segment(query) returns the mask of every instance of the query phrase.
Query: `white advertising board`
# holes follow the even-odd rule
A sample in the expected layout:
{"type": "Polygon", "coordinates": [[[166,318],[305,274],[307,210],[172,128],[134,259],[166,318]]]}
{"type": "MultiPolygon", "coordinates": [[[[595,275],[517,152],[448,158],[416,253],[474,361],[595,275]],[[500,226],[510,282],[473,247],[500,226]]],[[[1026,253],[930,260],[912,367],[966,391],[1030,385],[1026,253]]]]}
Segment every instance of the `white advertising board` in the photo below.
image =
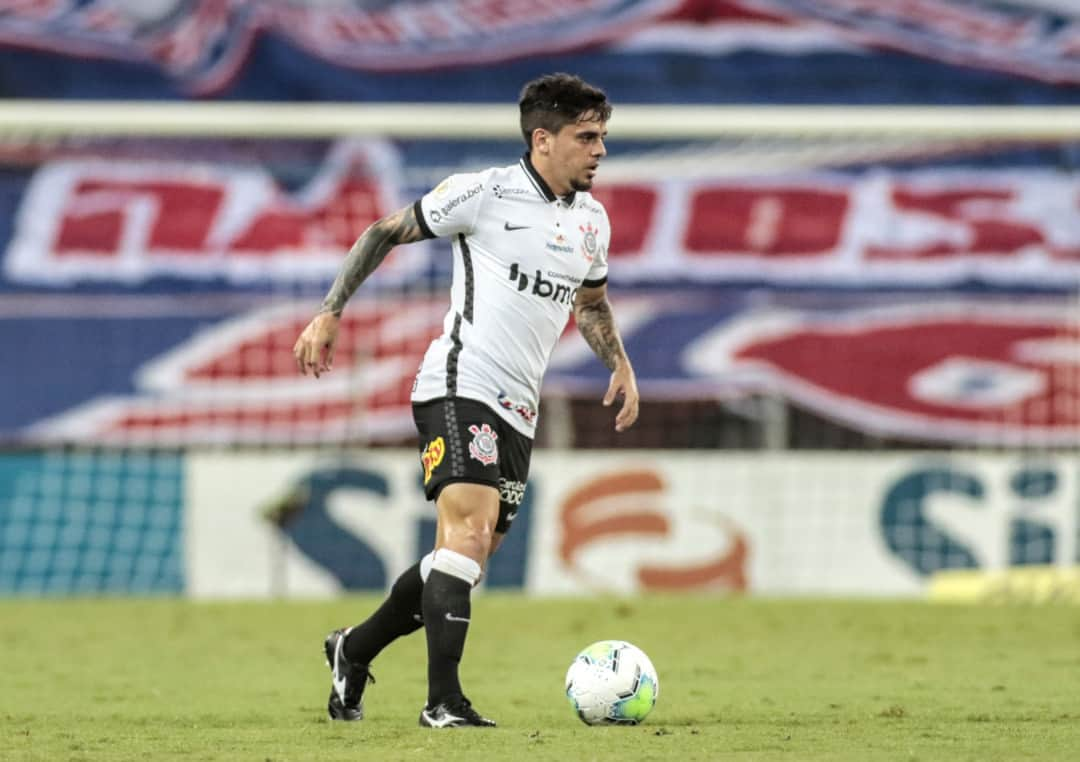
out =
{"type": "MultiPolygon", "coordinates": [[[[487,569],[486,586],[550,595],[705,590],[770,595],[914,596],[923,594],[933,573],[954,567],[991,570],[1030,564],[1073,565],[1077,560],[1078,491],[1073,459],[967,454],[799,454],[615,451],[535,452],[526,496],[512,530],[487,569]]],[[[382,589],[432,545],[435,511],[423,498],[416,452],[379,450],[324,454],[308,451],[251,454],[193,453],[188,458],[186,517],[187,591],[197,597],[327,596],[347,590],[382,589]]]]}

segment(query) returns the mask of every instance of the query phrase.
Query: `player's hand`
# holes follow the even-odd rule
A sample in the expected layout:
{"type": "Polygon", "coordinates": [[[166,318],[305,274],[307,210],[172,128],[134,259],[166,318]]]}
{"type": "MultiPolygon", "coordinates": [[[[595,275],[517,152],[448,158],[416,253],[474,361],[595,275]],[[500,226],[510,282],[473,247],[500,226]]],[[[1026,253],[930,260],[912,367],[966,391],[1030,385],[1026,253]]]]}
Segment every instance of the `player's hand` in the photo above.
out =
{"type": "Polygon", "coordinates": [[[294,345],[293,352],[300,372],[306,376],[310,369],[317,379],[323,372],[329,372],[332,368],[333,359],[338,333],[340,318],[332,313],[327,312],[316,315],[304,329],[294,345]]]}
{"type": "Polygon", "coordinates": [[[611,406],[620,395],[623,401],[622,406],[616,417],[615,428],[617,432],[625,431],[637,420],[639,409],[639,395],[634,372],[629,363],[620,363],[612,374],[608,389],[603,399],[603,406],[611,406]]]}

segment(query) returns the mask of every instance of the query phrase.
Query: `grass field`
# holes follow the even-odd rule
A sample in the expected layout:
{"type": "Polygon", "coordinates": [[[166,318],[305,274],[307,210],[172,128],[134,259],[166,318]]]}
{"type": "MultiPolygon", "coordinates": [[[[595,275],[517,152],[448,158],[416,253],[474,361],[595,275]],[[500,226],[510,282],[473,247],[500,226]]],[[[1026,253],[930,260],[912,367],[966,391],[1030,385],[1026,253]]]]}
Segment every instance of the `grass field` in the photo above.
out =
{"type": "Polygon", "coordinates": [[[425,694],[422,634],[400,642],[377,659],[364,722],[331,724],[324,716],[330,678],[320,653],[326,630],[362,618],[377,599],[351,598],[331,602],[199,604],[172,600],[0,601],[0,759],[5,760],[440,760],[870,760],[1080,760],[1080,608],[976,607],[857,601],[776,601],[689,597],[557,601],[488,595],[477,597],[462,676],[467,691],[480,711],[499,720],[499,728],[433,731],[416,727],[425,694]],[[634,641],[652,657],[660,677],[660,700],[643,726],[589,728],[577,721],[562,693],[564,672],[577,649],[602,637],[634,641]]]}

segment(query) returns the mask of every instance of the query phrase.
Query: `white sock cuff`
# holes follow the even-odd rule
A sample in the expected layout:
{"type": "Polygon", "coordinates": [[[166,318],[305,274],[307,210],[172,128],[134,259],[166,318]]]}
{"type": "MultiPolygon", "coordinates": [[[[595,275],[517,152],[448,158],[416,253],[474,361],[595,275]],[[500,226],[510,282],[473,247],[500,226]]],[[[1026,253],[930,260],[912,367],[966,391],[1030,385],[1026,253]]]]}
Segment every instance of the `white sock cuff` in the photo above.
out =
{"type": "Polygon", "coordinates": [[[446,548],[440,548],[435,551],[431,568],[442,572],[460,579],[472,586],[476,583],[480,576],[482,571],[480,564],[468,557],[446,548]]]}
{"type": "Polygon", "coordinates": [[[431,551],[420,559],[419,566],[419,570],[422,581],[426,583],[431,571],[435,553],[435,551],[431,551]]]}

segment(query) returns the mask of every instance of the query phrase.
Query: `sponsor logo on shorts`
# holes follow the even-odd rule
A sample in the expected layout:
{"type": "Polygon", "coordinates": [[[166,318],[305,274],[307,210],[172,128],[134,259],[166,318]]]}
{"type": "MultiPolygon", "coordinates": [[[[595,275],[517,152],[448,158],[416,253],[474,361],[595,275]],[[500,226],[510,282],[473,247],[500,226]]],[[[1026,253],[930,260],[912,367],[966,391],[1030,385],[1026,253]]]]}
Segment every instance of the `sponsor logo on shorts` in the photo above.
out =
{"type": "Polygon", "coordinates": [[[433,472],[441,463],[444,457],[446,449],[444,439],[440,436],[428,443],[421,456],[421,459],[424,470],[424,485],[428,484],[432,477],[433,472]]]}
{"type": "MultiPolygon", "coordinates": [[[[509,505],[516,506],[520,506],[523,500],[525,494],[526,484],[520,481],[510,480],[500,477],[499,482],[499,489],[500,501],[509,505]]],[[[507,515],[507,520],[512,520],[517,511],[515,510],[507,515]]]]}
{"type": "Polygon", "coordinates": [[[470,456],[485,465],[491,465],[496,463],[498,459],[497,441],[498,437],[488,424],[484,423],[479,426],[474,424],[469,426],[469,432],[473,434],[473,439],[469,445],[470,456]]]}

